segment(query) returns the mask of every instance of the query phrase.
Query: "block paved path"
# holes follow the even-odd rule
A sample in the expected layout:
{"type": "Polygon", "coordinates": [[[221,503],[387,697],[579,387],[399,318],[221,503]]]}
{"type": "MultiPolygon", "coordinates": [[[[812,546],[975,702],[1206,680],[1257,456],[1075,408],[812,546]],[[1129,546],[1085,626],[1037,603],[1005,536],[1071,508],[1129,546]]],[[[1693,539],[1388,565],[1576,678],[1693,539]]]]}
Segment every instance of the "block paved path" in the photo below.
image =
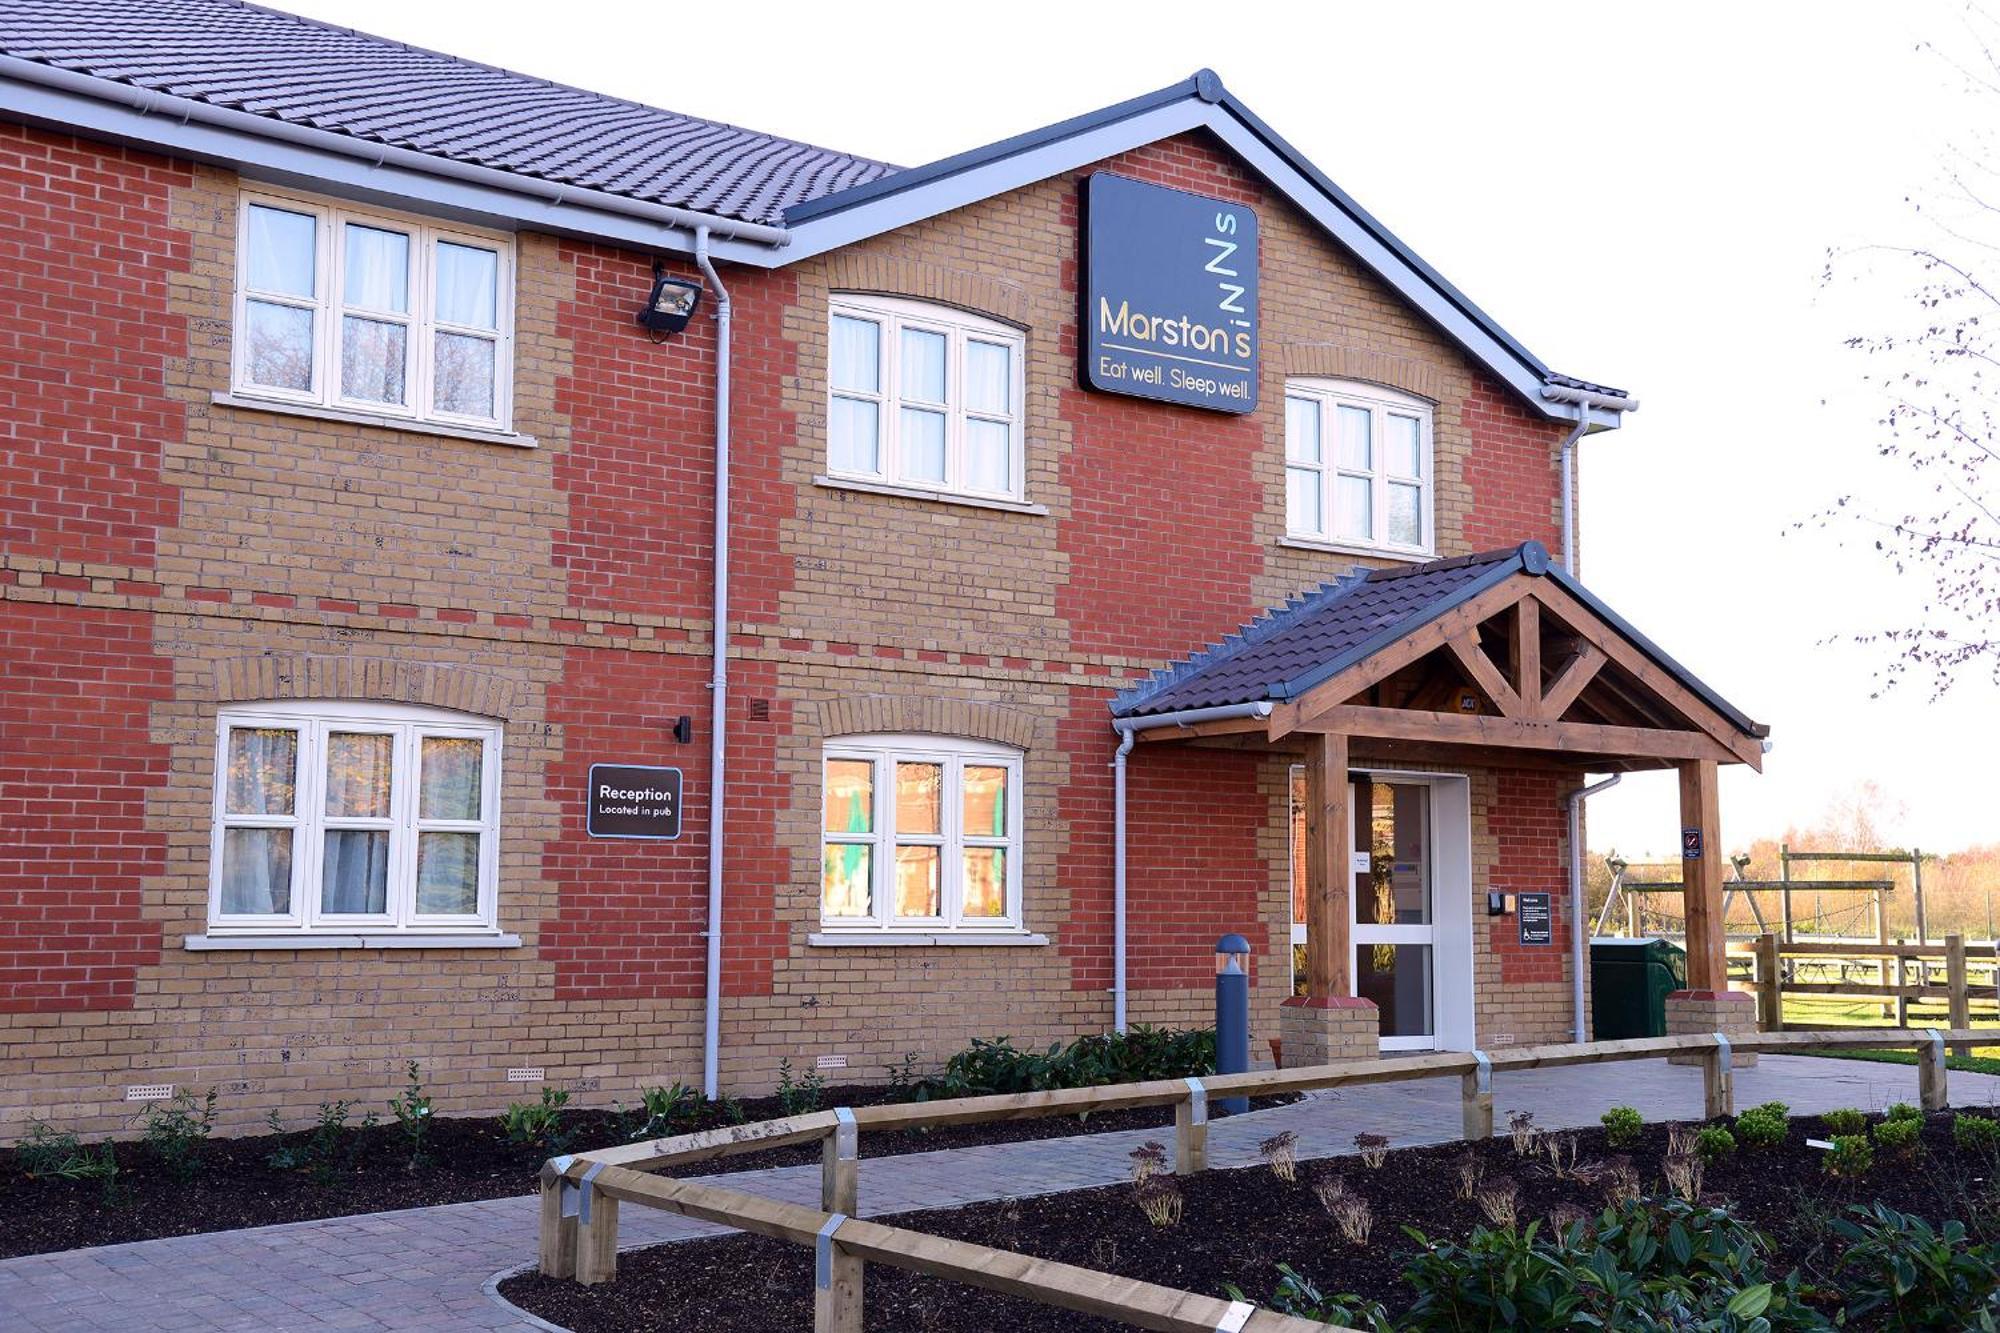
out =
{"type": "MultiPolygon", "coordinates": [[[[442,1333],[541,1327],[486,1294],[488,1277],[533,1261],[538,1209],[530,1196],[126,1244],[0,1261],[0,1329],[23,1333],[57,1330],[425,1330],[442,1333]]],[[[1171,1141],[1171,1125],[1163,1118],[1163,1128],[876,1159],[861,1162],[861,1212],[873,1215],[1114,1183],[1127,1179],[1130,1149],[1149,1138],[1171,1141]]],[[[1255,1165],[1257,1141],[1287,1128],[1298,1133],[1300,1158],[1348,1154],[1357,1132],[1385,1133],[1396,1147],[1445,1142],[1459,1137],[1458,1079],[1453,1077],[1317,1094],[1295,1105],[1215,1122],[1210,1133],[1211,1166],[1255,1165]]],[[[1700,1117],[1701,1071],[1652,1061],[1513,1073],[1496,1078],[1496,1121],[1525,1108],[1547,1129],[1592,1125],[1612,1104],[1636,1105],[1649,1121],[1700,1117]]],[[[1738,1105],[1781,1098],[1798,1114],[1916,1099],[1915,1067],[1792,1056],[1770,1057],[1736,1076],[1738,1105]]],[[[719,1184],[817,1207],[820,1171],[810,1165],[712,1177],[719,1184]]],[[[620,1212],[626,1248],[715,1233],[719,1229],[630,1205],[620,1212]]],[[[1949,1078],[1953,1106],[2000,1105],[2000,1078],[1955,1072],[1949,1078]]]]}

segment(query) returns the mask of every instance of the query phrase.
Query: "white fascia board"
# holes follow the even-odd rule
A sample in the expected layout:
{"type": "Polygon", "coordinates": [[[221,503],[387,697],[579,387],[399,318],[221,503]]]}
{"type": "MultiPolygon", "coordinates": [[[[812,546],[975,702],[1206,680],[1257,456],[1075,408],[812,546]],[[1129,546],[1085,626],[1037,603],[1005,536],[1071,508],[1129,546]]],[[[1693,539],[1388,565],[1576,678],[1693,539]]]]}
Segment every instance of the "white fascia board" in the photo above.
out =
{"type": "MultiPolygon", "coordinates": [[[[693,253],[692,230],[589,207],[585,192],[522,176],[523,190],[516,192],[334,153],[191,120],[184,121],[63,90],[0,77],[0,117],[232,168],[248,179],[404,210],[424,212],[496,230],[531,230],[615,244],[650,253],[693,253]]],[[[717,237],[711,239],[711,252],[717,259],[771,268],[781,252],[770,246],[717,237]]]]}
{"type": "Polygon", "coordinates": [[[1206,124],[1208,105],[1191,98],[1019,153],[868,202],[789,226],[791,241],[781,249],[767,252],[766,266],[788,265],[991,198],[1206,124]]]}

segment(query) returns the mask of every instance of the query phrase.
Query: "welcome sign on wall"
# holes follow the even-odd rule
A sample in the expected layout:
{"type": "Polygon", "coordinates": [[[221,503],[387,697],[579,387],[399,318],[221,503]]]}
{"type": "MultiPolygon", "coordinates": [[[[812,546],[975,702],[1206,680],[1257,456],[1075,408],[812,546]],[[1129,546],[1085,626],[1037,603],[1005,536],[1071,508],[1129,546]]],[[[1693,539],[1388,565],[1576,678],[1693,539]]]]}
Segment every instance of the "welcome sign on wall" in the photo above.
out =
{"type": "Polygon", "coordinates": [[[1258,220],[1252,208],[1222,200],[1098,171],[1084,181],[1082,379],[1088,388],[1237,414],[1251,412],[1258,402],[1258,220]]]}

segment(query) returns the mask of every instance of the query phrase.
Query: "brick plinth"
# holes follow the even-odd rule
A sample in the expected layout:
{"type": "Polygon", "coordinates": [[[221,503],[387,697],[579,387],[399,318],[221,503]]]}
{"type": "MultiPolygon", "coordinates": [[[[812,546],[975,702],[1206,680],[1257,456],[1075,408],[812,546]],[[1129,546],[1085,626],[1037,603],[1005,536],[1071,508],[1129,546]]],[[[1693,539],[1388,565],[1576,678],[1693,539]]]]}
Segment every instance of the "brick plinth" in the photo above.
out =
{"type": "Polygon", "coordinates": [[[1346,1061],[1378,1058],[1380,1051],[1380,1019],[1377,1005],[1370,1000],[1354,997],[1319,999],[1292,997],[1280,1005],[1279,1022],[1284,1064],[1291,1069],[1346,1061]]]}
{"type": "MultiPolygon", "coordinates": [[[[1747,993],[1732,991],[1717,992],[1681,990],[1670,993],[1665,1000],[1666,1034],[1673,1036],[1704,1033],[1756,1033],[1758,1029],[1754,996],[1747,993]]],[[[1757,1055],[1732,1051],[1731,1063],[1734,1070],[1755,1067],[1757,1055]]],[[[1700,1064],[1703,1056],[1694,1054],[1670,1057],[1668,1062],[1678,1064],[1700,1064]]]]}

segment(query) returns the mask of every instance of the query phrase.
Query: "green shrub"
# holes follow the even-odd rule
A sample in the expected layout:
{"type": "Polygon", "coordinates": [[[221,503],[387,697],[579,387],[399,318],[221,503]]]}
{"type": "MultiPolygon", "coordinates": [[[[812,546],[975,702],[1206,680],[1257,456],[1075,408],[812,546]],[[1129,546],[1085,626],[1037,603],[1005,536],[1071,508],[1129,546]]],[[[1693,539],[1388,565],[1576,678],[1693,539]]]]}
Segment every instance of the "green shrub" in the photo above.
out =
{"type": "MultiPolygon", "coordinates": [[[[1279,1263],[1280,1282],[1269,1297],[1255,1303],[1282,1314],[1347,1328],[1373,1330],[1377,1333],[1392,1333],[1393,1326],[1384,1305],[1352,1295],[1324,1296],[1313,1282],[1287,1264],[1279,1263]]],[[[1234,1286],[1225,1286],[1232,1300],[1249,1301],[1243,1292],[1234,1286]]]]}
{"type": "Polygon", "coordinates": [[[45,1122],[31,1122],[29,1133],[15,1143],[15,1162],[29,1179],[75,1181],[113,1179],[119,1171],[109,1141],[101,1143],[95,1152],[83,1147],[77,1135],[71,1132],[55,1130],[45,1122]]]}
{"type": "Polygon", "coordinates": [[[1711,1164],[1735,1153],[1737,1146],[1736,1139],[1726,1127],[1715,1125],[1704,1127],[1698,1132],[1695,1145],[1696,1151],[1703,1161],[1711,1164]]]}
{"type": "Polygon", "coordinates": [[[1127,1032],[1089,1035],[1067,1045],[1052,1043],[1045,1052],[1016,1049],[1007,1036],[993,1040],[975,1039],[971,1047],[952,1056],[938,1075],[923,1080],[914,1091],[917,1100],[1048,1090],[1204,1075],[1215,1071],[1215,1035],[1213,1029],[1178,1030],[1136,1025],[1127,1032]]]}
{"type": "Polygon", "coordinates": [[[1614,1148],[1628,1148],[1638,1144],[1643,1128],[1643,1118],[1637,1109],[1627,1106],[1614,1106],[1600,1118],[1604,1127],[1607,1146],[1614,1148]]]}
{"type": "Polygon", "coordinates": [[[407,1164],[410,1169],[415,1169],[427,1163],[425,1144],[433,1112],[433,1099],[424,1091],[420,1078],[420,1065],[414,1059],[406,1065],[407,1082],[403,1091],[387,1104],[401,1131],[409,1153],[407,1164]]]}
{"type": "Polygon", "coordinates": [[[1920,1134],[1923,1126],[1922,1120],[1903,1118],[1891,1118],[1880,1123],[1874,1127],[1874,1144],[1891,1157],[1907,1160],[1921,1150],[1920,1134]]]}
{"type": "Polygon", "coordinates": [[[782,1115],[789,1116],[807,1114],[820,1109],[823,1091],[823,1078],[817,1069],[809,1071],[800,1079],[794,1081],[790,1060],[786,1058],[781,1060],[777,1095],[782,1115]]]}
{"type": "Polygon", "coordinates": [[[641,1090],[640,1114],[644,1117],[631,1122],[627,1137],[636,1140],[668,1137],[691,1128],[700,1116],[700,1094],[683,1083],[677,1082],[669,1087],[654,1087],[641,1090]]]}
{"type": "Polygon", "coordinates": [[[1891,1105],[1885,1113],[1885,1118],[1890,1121],[1910,1121],[1921,1123],[1925,1116],[1920,1108],[1907,1102],[1898,1102],[1891,1105]]]}
{"type": "MultiPolygon", "coordinates": [[[[374,1112],[366,1113],[358,1124],[349,1125],[354,1104],[351,1100],[321,1101],[317,1109],[315,1124],[302,1140],[295,1143],[282,1143],[266,1156],[266,1164],[277,1170],[305,1170],[316,1185],[325,1186],[352,1170],[366,1141],[364,1133],[379,1122],[374,1112]]],[[[275,1135],[287,1134],[274,1110],[267,1115],[267,1126],[275,1135]]]]}
{"type": "Polygon", "coordinates": [[[1859,1135],[1835,1136],[1832,1142],[1833,1146],[1824,1159],[1824,1169],[1827,1174],[1843,1179],[1857,1179],[1865,1175],[1872,1169],[1874,1162],[1873,1151],[1867,1138],[1859,1135]]]}
{"type": "Polygon", "coordinates": [[[1787,1132],[1788,1124],[1783,1103],[1766,1103],[1748,1109],[1738,1115],[1734,1128],[1734,1137],[1747,1148],[1765,1148],[1774,1146],[1783,1141],[1787,1132]]]}
{"type": "Polygon", "coordinates": [[[572,1135],[564,1126],[562,1112],[569,1099],[567,1091],[544,1085],[538,1103],[512,1103],[501,1117],[502,1128],[509,1143],[519,1147],[534,1147],[550,1157],[565,1152],[572,1135]]]}
{"type": "Polygon", "coordinates": [[[216,1120],[217,1089],[212,1087],[199,1101],[191,1091],[183,1091],[169,1099],[149,1104],[142,1115],[143,1141],[150,1152],[176,1180],[187,1181],[200,1170],[200,1156],[216,1120]]]}
{"type": "Polygon", "coordinates": [[[1969,1242],[1962,1224],[1953,1220],[1937,1230],[1920,1218],[1895,1211],[1878,1202],[1868,1206],[1855,1205],[1849,1218],[1836,1219],[1834,1228],[1848,1244],[1841,1258],[1849,1326],[1882,1327],[1904,1330],[1993,1329],[2000,1320],[2000,1245],[1969,1242]]]}
{"type": "Polygon", "coordinates": [[[1992,1152],[2000,1149],[2000,1120],[1978,1115],[1960,1113],[1954,1116],[1952,1124],[1953,1139],[1956,1146],[1964,1150],[1992,1152]]]}
{"type": "Polygon", "coordinates": [[[1822,1118],[1830,1134],[1836,1136],[1849,1136],[1865,1133],[1867,1129],[1867,1119],[1864,1113],[1857,1108],[1843,1108],[1825,1112],[1822,1118]]]}

